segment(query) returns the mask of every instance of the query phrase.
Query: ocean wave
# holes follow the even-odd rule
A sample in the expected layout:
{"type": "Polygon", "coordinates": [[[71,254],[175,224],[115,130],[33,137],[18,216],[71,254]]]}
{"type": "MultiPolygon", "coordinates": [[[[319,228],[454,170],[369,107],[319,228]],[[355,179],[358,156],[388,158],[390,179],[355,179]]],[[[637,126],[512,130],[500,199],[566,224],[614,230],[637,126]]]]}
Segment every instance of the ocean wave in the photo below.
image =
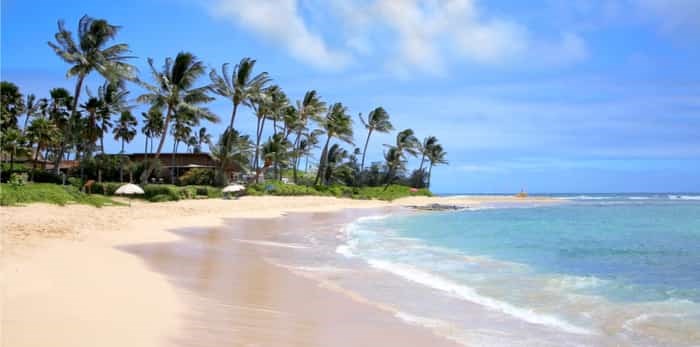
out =
{"type": "Polygon", "coordinates": [[[675,200],[700,200],[700,195],[668,195],[668,199],[675,200]]]}
{"type": "Polygon", "coordinates": [[[609,196],[604,196],[606,197],[600,196],[595,196],[579,195],[577,196],[570,196],[554,197],[554,199],[565,200],[606,200],[613,199],[613,197],[609,196]]]}
{"type": "Polygon", "coordinates": [[[586,335],[596,334],[585,328],[577,326],[551,315],[537,313],[530,309],[522,308],[515,306],[511,304],[478,294],[473,288],[455,283],[439,276],[423,271],[407,265],[373,259],[369,259],[368,263],[373,267],[393,274],[408,280],[449,294],[464,300],[478,304],[483,306],[506,314],[529,323],[548,326],[570,333],[586,335]]]}

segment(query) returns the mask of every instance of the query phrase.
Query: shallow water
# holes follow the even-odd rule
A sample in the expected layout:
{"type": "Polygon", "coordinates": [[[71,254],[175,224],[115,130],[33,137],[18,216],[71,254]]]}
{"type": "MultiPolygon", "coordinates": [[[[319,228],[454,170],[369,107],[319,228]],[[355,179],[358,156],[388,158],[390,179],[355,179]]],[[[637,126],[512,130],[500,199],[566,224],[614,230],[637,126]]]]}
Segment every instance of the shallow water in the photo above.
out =
{"type": "Polygon", "coordinates": [[[441,213],[424,213],[365,218],[346,226],[344,242],[336,250],[345,257],[365,262],[377,270],[403,280],[411,285],[359,285],[348,278],[339,280],[378,301],[390,302],[399,312],[398,316],[411,324],[423,325],[461,342],[479,345],[573,345],[694,346],[700,344],[700,203],[695,195],[636,195],[575,196],[559,197],[569,201],[561,205],[526,207],[492,206],[486,209],[441,213]]]}

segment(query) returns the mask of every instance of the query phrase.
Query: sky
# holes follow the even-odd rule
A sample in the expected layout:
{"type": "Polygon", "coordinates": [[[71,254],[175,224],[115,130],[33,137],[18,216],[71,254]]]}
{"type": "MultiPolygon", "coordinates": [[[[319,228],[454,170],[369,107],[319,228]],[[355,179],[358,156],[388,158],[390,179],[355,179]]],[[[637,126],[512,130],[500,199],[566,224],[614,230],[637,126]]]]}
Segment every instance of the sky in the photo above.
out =
{"type": "MultiPolygon", "coordinates": [[[[366,132],[355,115],[383,106],[397,129],[412,128],[420,138],[436,135],[448,153],[449,165],[434,168],[432,190],[439,193],[512,193],[523,188],[531,192],[700,192],[700,0],[426,0],[261,0],[39,1],[3,0],[1,10],[0,77],[18,84],[23,92],[46,96],[49,89],[61,86],[73,91],[75,80],[66,78],[67,65],[52,52],[46,43],[53,39],[60,18],[75,32],[78,20],[84,13],[123,26],[115,42],[129,43],[143,79],[148,79],[147,57],[159,64],[181,51],[191,51],[213,69],[249,56],[257,60],[256,71],[267,71],[293,101],[300,99],[307,90],[315,89],[327,103],[343,102],[355,118],[355,144],[364,144],[366,132]]],[[[393,135],[376,134],[371,139],[367,162],[382,160],[383,144],[393,142],[393,135]]],[[[253,133],[255,125],[251,111],[242,109],[235,123],[245,132],[253,133]]],[[[218,99],[209,107],[226,121],[231,111],[230,101],[218,99]]],[[[144,141],[142,134],[126,147],[126,151],[143,151],[144,141]]],[[[87,87],[94,91],[103,82],[96,74],[87,80],[87,87]]],[[[220,134],[225,124],[205,124],[210,133],[220,134]]],[[[107,152],[119,152],[119,144],[109,140],[107,152]]],[[[142,91],[131,85],[132,99],[142,91]]],[[[419,159],[411,159],[408,165],[416,167],[419,159]]],[[[205,75],[198,84],[209,83],[205,75]]]]}

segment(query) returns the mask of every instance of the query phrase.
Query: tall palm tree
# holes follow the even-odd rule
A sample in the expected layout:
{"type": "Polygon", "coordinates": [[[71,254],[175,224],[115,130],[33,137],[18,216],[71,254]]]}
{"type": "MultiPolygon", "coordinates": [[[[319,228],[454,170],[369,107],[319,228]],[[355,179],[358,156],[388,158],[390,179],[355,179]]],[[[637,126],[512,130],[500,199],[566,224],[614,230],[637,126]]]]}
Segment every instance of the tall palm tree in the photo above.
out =
{"type": "Polygon", "coordinates": [[[344,159],[348,157],[349,152],[336,143],[331,146],[328,151],[327,158],[327,162],[324,169],[323,178],[325,182],[332,182],[339,168],[345,165],[343,162],[344,159]]]}
{"type": "Polygon", "coordinates": [[[320,124],[327,137],[326,142],[323,148],[319,165],[315,181],[315,184],[318,184],[325,169],[328,157],[328,147],[331,139],[336,138],[344,142],[351,144],[353,143],[353,134],[352,119],[347,113],[347,108],[340,103],[334,103],[329,110],[325,118],[321,120],[320,124]]]}
{"type": "Polygon", "coordinates": [[[297,168],[302,154],[301,147],[302,136],[307,129],[308,120],[320,120],[322,114],[327,110],[326,105],[315,90],[310,90],[305,93],[304,97],[301,101],[297,101],[296,114],[296,121],[291,123],[290,124],[290,132],[292,131],[296,133],[296,137],[293,143],[294,158],[293,169],[294,182],[297,183],[297,168]]]}
{"type": "Polygon", "coordinates": [[[104,146],[104,135],[109,132],[109,128],[112,126],[111,117],[114,114],[122,114],[129,109],[126,98],[129,93],[125,88],[123,81],[116,81],[114,82],[106,81],[103,85],[98,88],[98,97],[101,103],[101,106],[97,113],[98,119],[100,123],[100,145],[102,153],[105,153],[104,146]]]}
{"type": "Polygon", "coordinates": [[[18,86],[12,82],[2,81],[0,85],[0,131],[4,131],[11,128],[17,128],[19,118],[23,112],[25,107],[23,97],[18,86]]]}
{"type": "MultiPolygon", "coordinates": [[[[200,114],[211,114],[209,110],[200,106],[213,100],[207,93],[207,87],[194,87],[196,80],[205,72],[204,64],[192,54],[187,52],[179,52],[175,59],[166,58],[165,63],[160,71],[155,68],[153,60],[149,58],[148,61],[155,84],[153,85],[141,81],[139,82],[148,92],[138,97],[137,102],[147,103],[158,109],[165,109],[165,119],[163,123],[163,130],[155,155],[156,160],[160,156],[174,113],[182,108],[200,114]]],[[[142,176],[141,181],[145,181],[152,172],[152,168],[148,168],[142,176]]]]}
{"type": "Polygon", "coordinates": [[[149,154],[149,142],[150,144],[150,152],[154,151],[153,150],[153,138],[157,137],[162,135],[164,124],[163,115],[161,110],[157,108],[152,108],[147,112],[142,112],[143,122],[144,126],[141,128],[141,132],[145,135],[145,144],[144,153],[149,154]]]}
{"type": "Polygon", "coordinates": [[[226,174],[230,168],[239,168],[246,171],[246,165],[250,162],[250,158],[252,150],[252,143],[248,135],[241,136],[235,129],[227,128],[221,136],[215,145],[210,143],[210,153],[216,165],[216,181],[218,185],[223,186],[229,183],[229,178],[226,174]]]}
{"type": "MultiPolygon", "coordinates": [[[[103,19],[96,19],[85,15],[78,21],[78,29],[77,42],[75,41],[71,32],[66,29],[63,20],[58,20],[58,31],[55,35],[55,42],[48,42],[48,44],[60,58],[71,66],[67,73],[67,77],[77,77],[71,110],[73,117],[77,117],[79,99],[84,80],[91,72],[95,71],[109,81],[115,81],[124,79],[131,80],[135,78],[136,69],[125,61],[134,57],[126,55],[130,52],[128,44],[120,43],[108,46],[109,42],[115,38],[120,28],[107,22],[103,19]]],[[[65,144],[61,144],[55,170],[59,169],[61,158],[65,149],[65,144]]]]}
{"type": "Polygon", "coordinates": [[[232,73],[229,70],[230,63],[223,64],[221,68],[221,74],[217,74],[216,70],[212,69],[209,75],[212,83],[209,88],[213,93],[222,96],[231,100],[233,108],[229,124],[229,128],[233,128],[238,107],[242,103],[247,103],[254,95],[258,91],[264,88],[270,80],[267,72],[263,72],[253,76],[253,71],[256,61],[250,58],[243,58],[234,68],[232,73]]]}
{"type": "MultiPolygon", "coordinates": [[[[123,110],[121,114],[116,126],[113,130],[114,139],[118,141],[121,140],[120,161],[119,172],[120,178],[120,182],[123,182],[123,170],[125,165],[124,156],[124,147],[125,143],[130,143],[135,137],[137,133],[136,127],[138,123],[136,119],[129,110],[123,110]]],[[[128,156],[125,161],[128,162],[128,156]]],[[[131,175],[130,180],[131,182],[131,175]]]]}
{"type": "Polygon", "coordinates": [[[362,123],[368,131],[367,137],[364,146],[360,168],[360,171],[364,169],[365,158],[368,144],[371,136],[374,131],[383,133],[387,133],[393,130],[393,126],[389,119],[390,117],[388,113],[381,107],[377,107],[369,113],[366,122],[361,113],[359,117],[362,123]]]}
{"type": "Polygon", "coordinates": [[[386,176],[387,184],[385,190],[393,181],[398,171],[405,166],[406,161],[406,155],[416,156],[418,153],[418,148],[420,144],[417,138],[416,138],[412,129],[406,129],[397,133],[395,144],[393,145],[388,145],[389,149],[385,154],[385,158],[387,162],[387,178],[386,176]]]}
{"type": "Polygon", "coordinates": [[[434,146],[438,144],[438,139],[434,136],[429,136],[424,139],[422,144],[419,146],[418,151],[419,151],[421,155],[421,159],[419,169],[419,171],[422,171],[427,156],[430,152],[434,146]]]}
{"type": "Polygon", "coordinates": [[[444,164],[449,164],[446,158],[447,154],[443,149],[441,145],[438,144],[433,146],[431,150],[428,152],[427,157],[429,161],[429,168],[428,173],[427,188],[430,188],[431,176],[433,166],[444,164]]]}
{"type": "Polygon", "coordinates": [[[279,86],[273,85],[255,93],[252,99],[252,106],[254,110],[257,121],[256,133],[255,154],[253,158],[253,167],[256,172],[255,181],[257,182],[262,172],[260,162],[260,144],[262,137],[266,120],[282,112],[283,108],[286,108],[287,104],[287,99],[283,92],[279,86]]]}
{"type": "Polygon", "coordinates": [[[275,173],[275,178],[281,180],[282,176],[280,166],[284,167],[288,164],[289,150],[291,143],[285,139],[283,133],[277,133],[270,137],[266,143],[262,146],[262,154],[265,162],[263,168],[266,169],[270,167],[270,165],[274,165],[275,173]]]}
{"type": "Polygon", "coordinates": [[[121,149],[120,153],[124,154],[124,149],[125,143],[130,143],[135,137],[137,133],[136,128],[138,123],[136,119],[130,111],[126,110],[122,111],[117,123],[113,131],[114,139],[121,142],[121,149]]]}
{"type": "Polygon", "coordinates": [[[387,167],[387,172],[385,190],[391,185],[396,178],[396,173],[404,168],[406,163],[405,156],[402,150],[395,146],[390,146],[384,155],[387,167]]]}
{"type": "Polygon", "coordinates": [[[102,103],[100,99],[96,97],[91,97],[83,104],[79,106],[87,112],[88,116],[86,120],[86,126],[83,134],[84,150],[83,157],[91,157],[94,151],[95,144],[100,137],[102,132],[102,128],[98,123],[97,114],[98,110],[102,107],[102,103]]]}

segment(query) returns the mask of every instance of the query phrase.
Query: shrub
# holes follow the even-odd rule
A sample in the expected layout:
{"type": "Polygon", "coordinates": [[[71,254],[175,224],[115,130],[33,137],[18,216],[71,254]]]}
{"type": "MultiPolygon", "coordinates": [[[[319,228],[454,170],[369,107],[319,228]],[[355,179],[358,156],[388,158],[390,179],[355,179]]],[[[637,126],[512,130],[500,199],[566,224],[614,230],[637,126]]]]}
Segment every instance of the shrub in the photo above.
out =
{"type": "Polygon", "coordinates": [[[179,181],[181,185],[209,185],[213,184],[214,178],[214,170],[210,169],[202,168],[193,168],[186,172],[186,173],[179,177],[179,181]]]}
{"type": "Polygon", "coordinates": [[[99,194],[111,196],[115,194],[115,192],[120,186],[124,184],[125,183],[113,182],[104,182],[100,183],[94,183],[91,189],[93,194],[99,194]]]}
{"type": "Polygon", "coordinates": [[[23,186],[26,182],[27,181],[27,177],[26,173],[19,174],[17,173],[12,173],[8,181],[9,184],[15,187],[19,186],[23,186]]]}
{"type": "Polygon", "coordinates": [[[164,201],[176,201],[180,200],[180,195],[177,187],[173,185],[157,184],[150,184],[143,187],[144,191],[144,197],[149,200],[157,195],[163,195],[168,196],[168,200],[164,201]]]}
{"type": "Polygon", "coordinates": [[[61,178],[53,172],[39,169],[32,170],[31,178],[33,182],[38,183],[61,183],[61,178]]]}
{"type": "Polygon", "coordinates": [[[63,186],[54,184],[40,183],[30,183],[20,186],[15,186],[8,184],[2,184],[0,187],[0,205],[14,205],[24,203],[30,203],[39,202],[63,205],[70,203],[75,203],[92,205],[98,207],[109,204],[119,204],[105,197],[98,195],[91,195],[80,192],[76,187],[70,186],[63,186]]]}
{"type": "Polygon", "coordinates": [[[163,202],[172,201],[171,196],[170,196],[166,194],[157,194],[148,198],[148,201],[153,202],[163,202]]]}

